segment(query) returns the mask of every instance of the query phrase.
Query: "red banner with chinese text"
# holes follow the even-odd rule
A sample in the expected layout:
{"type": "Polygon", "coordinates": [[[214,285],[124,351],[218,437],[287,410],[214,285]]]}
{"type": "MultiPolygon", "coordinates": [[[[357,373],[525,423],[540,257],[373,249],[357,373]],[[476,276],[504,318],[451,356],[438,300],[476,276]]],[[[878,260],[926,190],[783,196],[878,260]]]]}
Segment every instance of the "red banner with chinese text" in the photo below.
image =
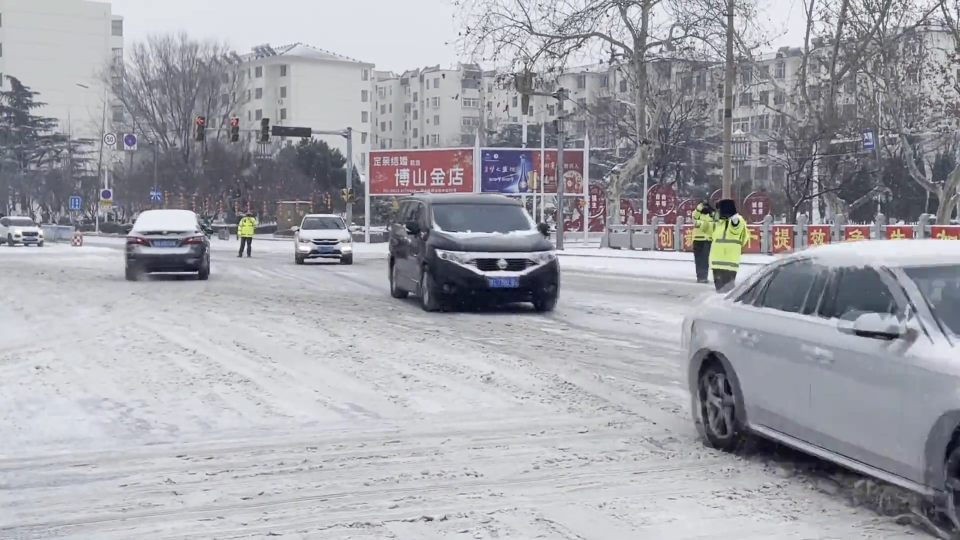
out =
{"type": "Polygon", "coordinates": [[[474,182],[473,149],[428,149],[426,150],[379,150],[371,152],[369,158],[369,191],[371,195],[404,195],[414,192],[447,193],[474,193],[474,182]]]}
{"type": "Polygon", "coordinates": [[[886,239],[891,240],[910,239],[914,239],[914,227],[909,225],[890,225],[886,227],[885,234],[886,239]]]}
{"type": "Polygon", "coordinates": [[[602,186],[595,184],[591,184],[588,188],[589,198],[588,196],[589,210],[587,214],[589,217],[589,232],[604,232],[607,213],[606,204],[606,197],[602,186]]]}
{"type": "Polygon", "coordinates": [[[668,225],[658,225],[656,229],[656,248],[659,250],[675,250],[674,233],[675,227],[668,225]]]}
{"type": "Polygon", "coordinates": [[[747,244],[743,247],[742,252],[754,254],[761,253],[761,240],[762,226],[756,225],[748,225],[747,228],[750,237],[747,244]]]}
{"type": "Polygon", "coordinates": [[[931,238],[945,240],[960,240],[960,226],[950,225],[933,225],[931,228],[931,238]]]}
{"type": "Polygon", "coordinates": [[[845,225],[843,228],[843,242],[870,240],[870,232],[871,226],[867,225],[845,225]]]}
{"type": "Polygon", "coordinates": [[[808,248],[831,243],[831,225],[807,225],[807,240],[808,248]]]}
{"type": "MultiPolygon", "coordinates": [[[[584,150],[566,149],[564,153],[564,196],[583,196],[584,150]]],[[[545,194],[555,195],[557,191],[557,150],[546,150],[543,154],[543,190],[545,194]]],[[[539,173],[539,163],[534,163],[534,170],[539,173]]],[[[535,155],[541,154],[538,150],[535,155]]]]}
{"type": "Polygon", "coordinates": [[[794,225],[774,225],[772,228],[773,239],[772,248],[772,252],[776,254],[790,252],[794,251],[795,247],[794,225]]]}
{"type": "Polygon", "coordinates": [[[684,225],[682,228],[682,237],[683,241],[682,250],[685,251],[693,251],[694,241],[694,231],[695,227],[692,225],[684,225]]]}

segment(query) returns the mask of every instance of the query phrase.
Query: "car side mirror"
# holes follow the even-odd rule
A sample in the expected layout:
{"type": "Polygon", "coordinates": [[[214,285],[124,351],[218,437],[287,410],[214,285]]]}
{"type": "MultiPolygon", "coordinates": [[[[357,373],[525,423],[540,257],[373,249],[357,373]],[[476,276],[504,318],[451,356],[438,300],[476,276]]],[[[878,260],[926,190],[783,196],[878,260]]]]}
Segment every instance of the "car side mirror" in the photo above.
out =
{"type": "Polygon", "coordinates": [[[297,232],[301,229],[300,228],[299,226],[292,226],[290,231],[297,232]]]}
{"type": "Polygon", "coordinates": [[[418,235],[421,231],[418,221],[408,221],[405,225],[406,230],[409,235],[418,235]]]}
{"type": "Polygon", "coordinates": [[[550,234],[550,226],[547,224],[543,222],[537,224],[537,230],[545,237],[549,238],[550,234]]]}
{"type": "Polygon", "coordinates": [[[859,315],[853,322],[841,320],[838,324],[838,329],[841,333],[874,339],[886,340],[890,341],[904,337],[908,334],[908,327],[892,315],[873,313],[866,313],[859,315]]]}

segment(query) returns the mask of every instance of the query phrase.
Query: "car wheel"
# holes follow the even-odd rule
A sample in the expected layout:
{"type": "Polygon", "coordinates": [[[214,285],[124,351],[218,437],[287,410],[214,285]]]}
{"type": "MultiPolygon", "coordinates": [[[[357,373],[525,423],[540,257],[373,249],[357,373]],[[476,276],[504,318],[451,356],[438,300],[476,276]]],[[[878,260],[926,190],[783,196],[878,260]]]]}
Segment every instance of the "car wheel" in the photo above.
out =
{"type": "Polygon", "coordinates": [[[392,263],[390,266],[390,290],[392,298],[402,299],[407,298],[409,293],[406,291],[399,288],[397,284],[399,280],[398,271],[396,265],[392,263]]]}
{"type": "Polygon", "coordinates": [[[303,265],[305,261],[305,259],[299,255],[295,254],[295,264],[299,265],[303,265]]]}
{"type": "Polygon", "coordinates": [[[944,491],[946,495],[943,509],[954,528],[960,530],[960,444],[956,444],[958,441],[953,441],[944,465],[944,491]]]}
{"type": "Polygon", "coordinates": [[[44,242],[39,242],[37,245],[37,247],[42,247],[44,246],[44,242]]]}
{"type": "Polygon", "coordinates": [[[16,243],[13,239],[12,234],[8,234],[7,241],[8,245],[12,247],[16,245],[16,243]]]}
{"type": "Polygon", "coordinates": [[[441,306],[437,293],[433,289],[433,284],[428,270],[425,265],[421,270],[419,294],[422,310],[429,312],[435,312],[440,310],[441,306]]]}
{"type": "Polygon", "coordinates": [[[128,281],[137,281],[140,274],[137,268],[129,264],[125,265],[125,279],[128,281]]]}
{"type": "Polygon", "coordinates": [[[208,280],[210,276],[210,263],[208,259],[203,266],[202,266],[198,272],[198,279],[204,281],[208,280]]]}
{"type": "Polygon", "coordinates": [[[739,448],[745,437],[744,429],[737,417],[736,389],[734,380],[729,377],[720,362],[712,362],[701,371],[698,383],[698,389],[700,409],[699,413],[705,436],[705,441],[708,446],[725,451],[734,451],[739,448]]]}
{"type": "Polygon", "coordinates": [[[537,312],[550,312],[554,311],[558,301],[558,294],[549,294],[551,295],[546,295],[535,297],[533,301],[533,306],[537,312]]]}
{"type": "Polygon", "coordinates": [[[340,264],[345,265],[352,265],[353,263],[353,256],[351,255],[349,256],[345,256],[341,257],[340,264]]]}

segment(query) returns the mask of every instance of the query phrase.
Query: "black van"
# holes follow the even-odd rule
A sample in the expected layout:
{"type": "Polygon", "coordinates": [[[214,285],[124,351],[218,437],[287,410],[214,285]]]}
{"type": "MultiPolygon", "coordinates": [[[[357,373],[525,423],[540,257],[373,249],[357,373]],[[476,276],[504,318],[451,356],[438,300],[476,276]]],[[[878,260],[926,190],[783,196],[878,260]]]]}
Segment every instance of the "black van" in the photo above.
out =
{"type": "Polygon", "coordinates": [[[391,225],[389,233],[389,270],[391,294],[394,298],[404,298],[413,293],[418,296],[424,311],[436,311],[463,301],[472,300],[495,304],[532,302],[537,311],[546,312],[555,309],[559,293],[560,269],[546,224],[535,224],[520,202],[502,195],[484,194],[415,194],[399,201],[399,221],[391,225]]]}

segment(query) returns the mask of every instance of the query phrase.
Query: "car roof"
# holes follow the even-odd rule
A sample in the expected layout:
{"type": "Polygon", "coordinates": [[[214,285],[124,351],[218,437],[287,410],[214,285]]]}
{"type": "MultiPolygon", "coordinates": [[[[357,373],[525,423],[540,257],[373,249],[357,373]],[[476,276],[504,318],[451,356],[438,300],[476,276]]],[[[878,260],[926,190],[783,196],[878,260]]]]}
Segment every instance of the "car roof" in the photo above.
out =
{"type": "Polygon", "coordinates": [[[834,266],[883,266],[896,268],[901,267],[960,264],[960,241],[932,239],[920,239],[916,240],[870,240],[834,243],[824,245],[797,252],[787,258],[801,258],[808,257],[822,264],[834,266]]]}
{"type": "Polygon", "coordinates": [[[136,230],[142,230],[145,228],[154,228],[177,227],[183,225],[191,225],[197,223],[197,216],[193,211],[177,209],[154,209],[141,212],[138,216],[133,227],[136,230]]]}
{"type": "Polygon", "coordinates": [[[304,219],[309,217],[320,218],[340,218],[342,219],[340,215],[334,214],[306,214],[305,216],[304,214],[304,219]]]}
{"type": "Polygon", "coordinates": [[[407,200],[412,199],[424,201],[434,205],[453,204],[475,204],[498,205],[511,205],[520,206],[520,202],[504,195],[496,194],[454,193],[437,194],[427,193],[414,193],[409,196],[407,200]]]}

